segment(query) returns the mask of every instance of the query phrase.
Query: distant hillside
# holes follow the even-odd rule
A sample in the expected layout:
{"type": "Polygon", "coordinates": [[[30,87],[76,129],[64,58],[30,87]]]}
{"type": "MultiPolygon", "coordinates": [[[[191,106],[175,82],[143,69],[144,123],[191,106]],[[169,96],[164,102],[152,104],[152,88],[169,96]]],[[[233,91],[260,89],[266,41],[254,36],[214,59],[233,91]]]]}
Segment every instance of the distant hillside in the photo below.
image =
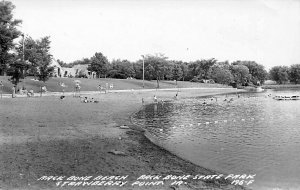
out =
{"type": "MultiPolygon", "coordinates": [[[[114,90],[137,89],[142,89],[143,81],[134,79],[118,79],[102,78],[98,79],[76,78],[50,78],[45,84],[40,81],[36,81],[32,80],[33,78],[29,77],[21,80],[23,81],[18,84],[18,88],[22,88],[23,86],[28,90],[32,90],[35,92],[39,92],[41,86],[46,86],[48,91],[55,92],[61,92],[63,88],[58,83],[63,83],[66,85],[65,92],[70,92],[74,91],[75,84],[74,80],[78,80],[81,81],[81,91],[97,91],[100,84],[103,87],[105,87],[106,83],[113,84],[114,90]]],[[[225,88],[231,88],[230,86],[226,86],[219,84],[209,84],[189,82],[178,81],[178,88],[202,87],[208,88],[212,87],[225,88]]],[[[3,89],[3,93],[10,93],[13,86],[9,80],[7,80],[11,77],[5,76],[0,76],[0,81],[2,81],[4,85],[3,89]]],[[[175,81],[160,81],[160,88],[175,88],[176,86],[175,81]]],[[[157,84],[156,81],[149,81],[145,80],[145,89],[155,89],[157,84]]]]}

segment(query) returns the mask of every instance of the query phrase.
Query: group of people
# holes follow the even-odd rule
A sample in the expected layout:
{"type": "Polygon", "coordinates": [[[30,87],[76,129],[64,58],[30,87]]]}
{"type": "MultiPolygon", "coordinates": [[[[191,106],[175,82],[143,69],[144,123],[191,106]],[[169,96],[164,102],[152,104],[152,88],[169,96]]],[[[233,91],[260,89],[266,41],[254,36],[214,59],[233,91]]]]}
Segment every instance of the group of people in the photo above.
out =
{"type": "MultiPolygon", "coordinates": [[[[159,103],[158,99],[155,94],[153,97],[153,102],[155,103],[159,103]]],[[[174,97],[172,98],[176,100],[178,99],[178,91],[174,97]]],[[[164,104],[164,100],[160,100],[160,103],[164,104]]],[[[144,99],[142,99],[142,103],[144,106],[144,99]]]]}
{"type": "MultiPolygon", "coordinates": [[[[79,100],[83,103],[97,103],[100,101],[93,99],[95,98],[81,97],[80,95],[81,100],[79,100]]],[[[63,100],[67,97],[63,95],[59,97],[61,98],[59,99],[63,100]]]]}
{"type": "Polygon", "coordinates": [[[101,94],[101,91],[105,91],[103,92],[107,93],[109,89],[113,89],[114,85],[112,84],[108,85],[110,84],[106,83],[106,87],[101,86],[101,84],[98,85],[98,89],[101,94]]]}
{"type": "Polygon", "coordinates": [[[100,102],[94,99],[95,98],[88,99],[88,97],[83,97],[81,100],[82,103],[97,103],[100,102]]]}
{"type": "MultiPolygon", "coordinates": [[[[23,86],[20,90],[20,87],[17,91],[17,93],[21,94],[22,95],[27,95],[29,97],[33,97],[34,95],[34,91],[32,90],[28,90],[23,86]]],[[[15,96],[14,91],[15,91],[15,87],[12,88],[13,94],[13,98],[15,96]]]]}
{"type": "MultiPolygon", "coordinates": [[[[209,104],[209,102],[216,101],[214,102],[218,102],[218,97],[213,97],[205,99],[204,99],[202,104],[205,105],[209,104]]],[[[234,97],[228,97],[227,94],[224,100],[223,98],[223,102],[231,103],[235,100],[234,97]]],[[[240,96],[242,95],[238,94],[236,96],[238,99],[242,97],[240,96]]],[[[250,96],[247,97],[250,98],[250,96]]]]}

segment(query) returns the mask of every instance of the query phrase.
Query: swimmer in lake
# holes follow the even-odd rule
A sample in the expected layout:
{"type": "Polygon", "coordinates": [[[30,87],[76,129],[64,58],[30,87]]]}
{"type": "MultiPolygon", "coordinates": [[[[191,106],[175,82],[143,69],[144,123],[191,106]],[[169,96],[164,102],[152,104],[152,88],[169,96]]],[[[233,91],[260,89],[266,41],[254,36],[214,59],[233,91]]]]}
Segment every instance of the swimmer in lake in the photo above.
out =
{"type": "Polygon", "coordinates": [[[174,99],[177,99],[178,97],[178,91],[174,97],[174,99]]]}
{"type": "Polygon", "coordinates": [[[84,103],[88,103],[88,100],[86,96],[83,101],[84,103]]]}

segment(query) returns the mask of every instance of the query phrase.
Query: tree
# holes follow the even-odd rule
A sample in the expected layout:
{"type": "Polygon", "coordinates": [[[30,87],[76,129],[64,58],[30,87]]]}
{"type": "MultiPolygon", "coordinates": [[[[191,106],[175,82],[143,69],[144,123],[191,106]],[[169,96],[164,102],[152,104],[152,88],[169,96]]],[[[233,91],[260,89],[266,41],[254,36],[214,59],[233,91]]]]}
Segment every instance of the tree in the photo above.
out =
{"type": "Polygon", "coordinates": [[[6,71],[8,67],[8,64],[11,63],[12,59],[14,59],[14,57],[10,51],[14,49],[15,45],[13,42],[16,39],[21,35],[21,33],[16,27],[22,22],[21,20],[17,20],[13,18],[13,11],[15,7],[11,2],[2,0],[4,1],[0,1],[0,75],[3,75],[6,71]]]}
{"type": "Polygon", "coordinates": [[[130,61],[126,60],[121,60],[117,59],[119,60],[113,60],[111,66],[112,67],[108,74],[109,77],[116,78],[124,79],[130,77],[134,77],[135,73],[133,66],[133,65],[130,61]]]}
{"type": "Polygon", "coordinates": [[[300,83],[300,64],[295,64],[290,67],[290,71],[289,75],[290,75],[289,77],[292,83],[293,82],[296,84],[300,83]]]}
{"type": "Polygon", "coordinates": [[[145,64],[145,71],[144,76],[146,80],[154,80],[156,79],[154,73],[155,72],[154,67],[150,64],[145,64]]]}
{"type": "Polygon", "coordinates": [[[20,79],[24,78],[23,72],[25,68],[25,66],[23,60],[19,59],[18,60],[16,56],[12,56],[9,63],[9,68],[7,70],[7,74],[12,77],[9,79],[14,86],[17,87],[18,83],[22,81],[20,79]]]}
{"type": "Polygon", "coordinates": [[[185,63],[181,63],[180,65],[182,73],[182,81],[185,81],[185,79],[188,75],[188,63],[184,62],[185,63]]]}
{"type": "Polygon", "coordinates": [[[199,75],[203,77],[201,78],[208,79],[209,73],[209,71],[210,67],[214,65],[217,61],[216,59],[212,58],[211,59],[205,60],[201,60],[199,63],[199,68],[200,72],[199,75]]]}
{"type": "Polygon", "coordinates": [[[38,73],[38,64],[40,57],[39,53],[38,55],[38,50],[39,48],[36,41],[30,37],[26,37],[26,39],[23,35],[23,39],[19,41],[19,43],[17,49],[16,49],[19,56],[19,59],[23,59],[29,64],[25,64],[25,68],[26,72],[23,74],[27,75],[34,76],[36,77],[38,73]],[[23,52],[24,50],[24,54],[23,56],[23,52]],[[24,44],[24,48],[23,46],[24,44]]]}
{"type": "Polygon", "coordinates": [[[286,83],[289,79],[289,68],[286,66],[274,66],[276,67],[272,67],[269,72],[270,76],[270,78],[280,84],[286,83]]]}
{"type": "MultiPolygon", "coordinates": [[[[52,58],[52,56],[50,53],[50,45],[51,41],[49,36],[45,36],[47,37],[42,37],[41,39],[35,40],[30,37],[28,37],[24,40],[24,57],[25,61],[30,64],[25,64],[24,66],[28,75],[32,75],[38,78],[39,80],[44,82],[48,80],[48,79],[51,75],[54,69],[54,68],[50,66],[52,58]]],[[[17,50],[19,57],[19,59],[22,59],[21,56],[23,53],[23,42],[21,41],[20,40],[17,50]]]]}
{"type": "Polygon", "coordinates": [[[217,61],[217,60],[213,58],[205,60],[205,59],[194,61],[196,62],[191,62],[189,65],[190,74],[190,78],[195,78],[195,77],[199,79],[208,79],[209,73],[209,71],[210,67],[214,65],[217,61]]]}
{"type": "Polygon", "coordinates": [[[108,61],[106,57],[101,53],[96,52],[94,56],[90,59],[90,65],[88,66],[88,70],[91,71],[95,71],[97,75],[97,77],[101,78],[101,75],[106,77],[108,71],[110,66],[108,61]]]}
{"type": "Polygon", "coordinates": [[[91,60],[88,58],[82,58],[84,59],[74,61],[68,64],[67,65],[66,67],[72,68],[73,66],[78,65],[87,65],[91,64],[91,60]]]}
{"type": "Polygon", "coordinates": [[[233,63],[230,68],[230,70],[233,76],[234,81],[237,85],[241,85],[244,86],[248,80],[249,76],[249,71],[248,67],[244,66],[245,65],[235,64],[233,63]]]}
{"type": "Polygon", "coordinates": [[[224,84],[229,85],[233,80],[233,76],[230,71],[228,65],[222,63],[218,63],[214,65],[210,68],[209,74],[209,78],[213,79],[216,83],[224,84]]]}
{"type": "Polygon", "coordinates": [[[136,61],[134,64],[133,62],[133,67],[135,75],[135,78],[138,79],[142,79],[143,75],[143,67],[142,63],[143,61],[141,60],[136,61]]]}
{"type": "Polygon", "coordinates": [[[198,70],[199,68],[197,61],[195,62],[190,62],[188,65],[188,75],[187,79],[189,80],[193,79],[193,78],[198,76],[200,71],[198,70]]]}
{"type": "Polygon", "coordinates": [[[176,79],[176,84],[177,86],[177,81],[181,79],[183,77],[183,73],[182,68],[181,66],[182,62],[175,62],[173,66],[172,75],[172,77],[175,81],[176,79]]]}
{"type": "Polygon", "coordinates": [[[54,69],[54,68],[50,66],[51,62],[52,56],[50,53],[50,43],[51,43],[49,39],[51,37],[47,36],[42,38],[41,39],[36,41],[38,49],[38,70],[39,68],[38,78],[39,80],[44,82],[48,80],[54,69]]]}
{"type": "Polygon", "coordinates": [[[241,61],[239,64],[245,65],[249,69],[250,79],[251,82],[256,85],[263,84],[267,77],[267,72],[264,67],[263,65],[258,64],[254,61],[241,61]]]}
{"type": "Polygon", "coordinates": [[[166,57],[162,54],[158,54],[154,55],[149,55],[145,56],[145,66],[149,71],[150,72],[149,75],[152,75],[157,81],[157,88],[159,88],[159,81],[164,77],[166,70],[167,61],[167,57],[166,57]]]}
{"type": "Polygon", "coordinates": [[[174,64],[175,63],[168,61],[166,61],[165,65],[164,63],[163,73],[162,80],[171,80],[175,79],[173,77],[174,72],[173,74],[174,64]]]}

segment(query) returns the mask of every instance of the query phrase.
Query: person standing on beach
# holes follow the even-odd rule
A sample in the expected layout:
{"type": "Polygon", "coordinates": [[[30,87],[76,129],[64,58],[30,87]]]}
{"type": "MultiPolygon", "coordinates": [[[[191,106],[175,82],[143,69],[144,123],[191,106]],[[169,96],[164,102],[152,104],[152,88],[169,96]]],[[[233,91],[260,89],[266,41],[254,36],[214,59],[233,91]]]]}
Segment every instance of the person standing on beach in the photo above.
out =
{"type": "Polygon", "coordinates": [[[155,104],[156,102],[157,104],[157,98],[155,94],[153,98],[155,104]]]}
{"type": "Polygon", "coordinates": [[[98,85],[99,92],[100,94],[102,89],[101,84],[98,85]]]}
{"type": "Polygon", "coordinates": [[[0,83],[1,93],[1,97],[2,99],[3,87],[4,86],[2,81],[0,83]]]}
{"type": "Polygon", "coordinates": [[[16,94],[15,96],[16,90],[15,92],[16,88],[14,85],[12,88],[12,98],[15,98],[16,94]]]}

